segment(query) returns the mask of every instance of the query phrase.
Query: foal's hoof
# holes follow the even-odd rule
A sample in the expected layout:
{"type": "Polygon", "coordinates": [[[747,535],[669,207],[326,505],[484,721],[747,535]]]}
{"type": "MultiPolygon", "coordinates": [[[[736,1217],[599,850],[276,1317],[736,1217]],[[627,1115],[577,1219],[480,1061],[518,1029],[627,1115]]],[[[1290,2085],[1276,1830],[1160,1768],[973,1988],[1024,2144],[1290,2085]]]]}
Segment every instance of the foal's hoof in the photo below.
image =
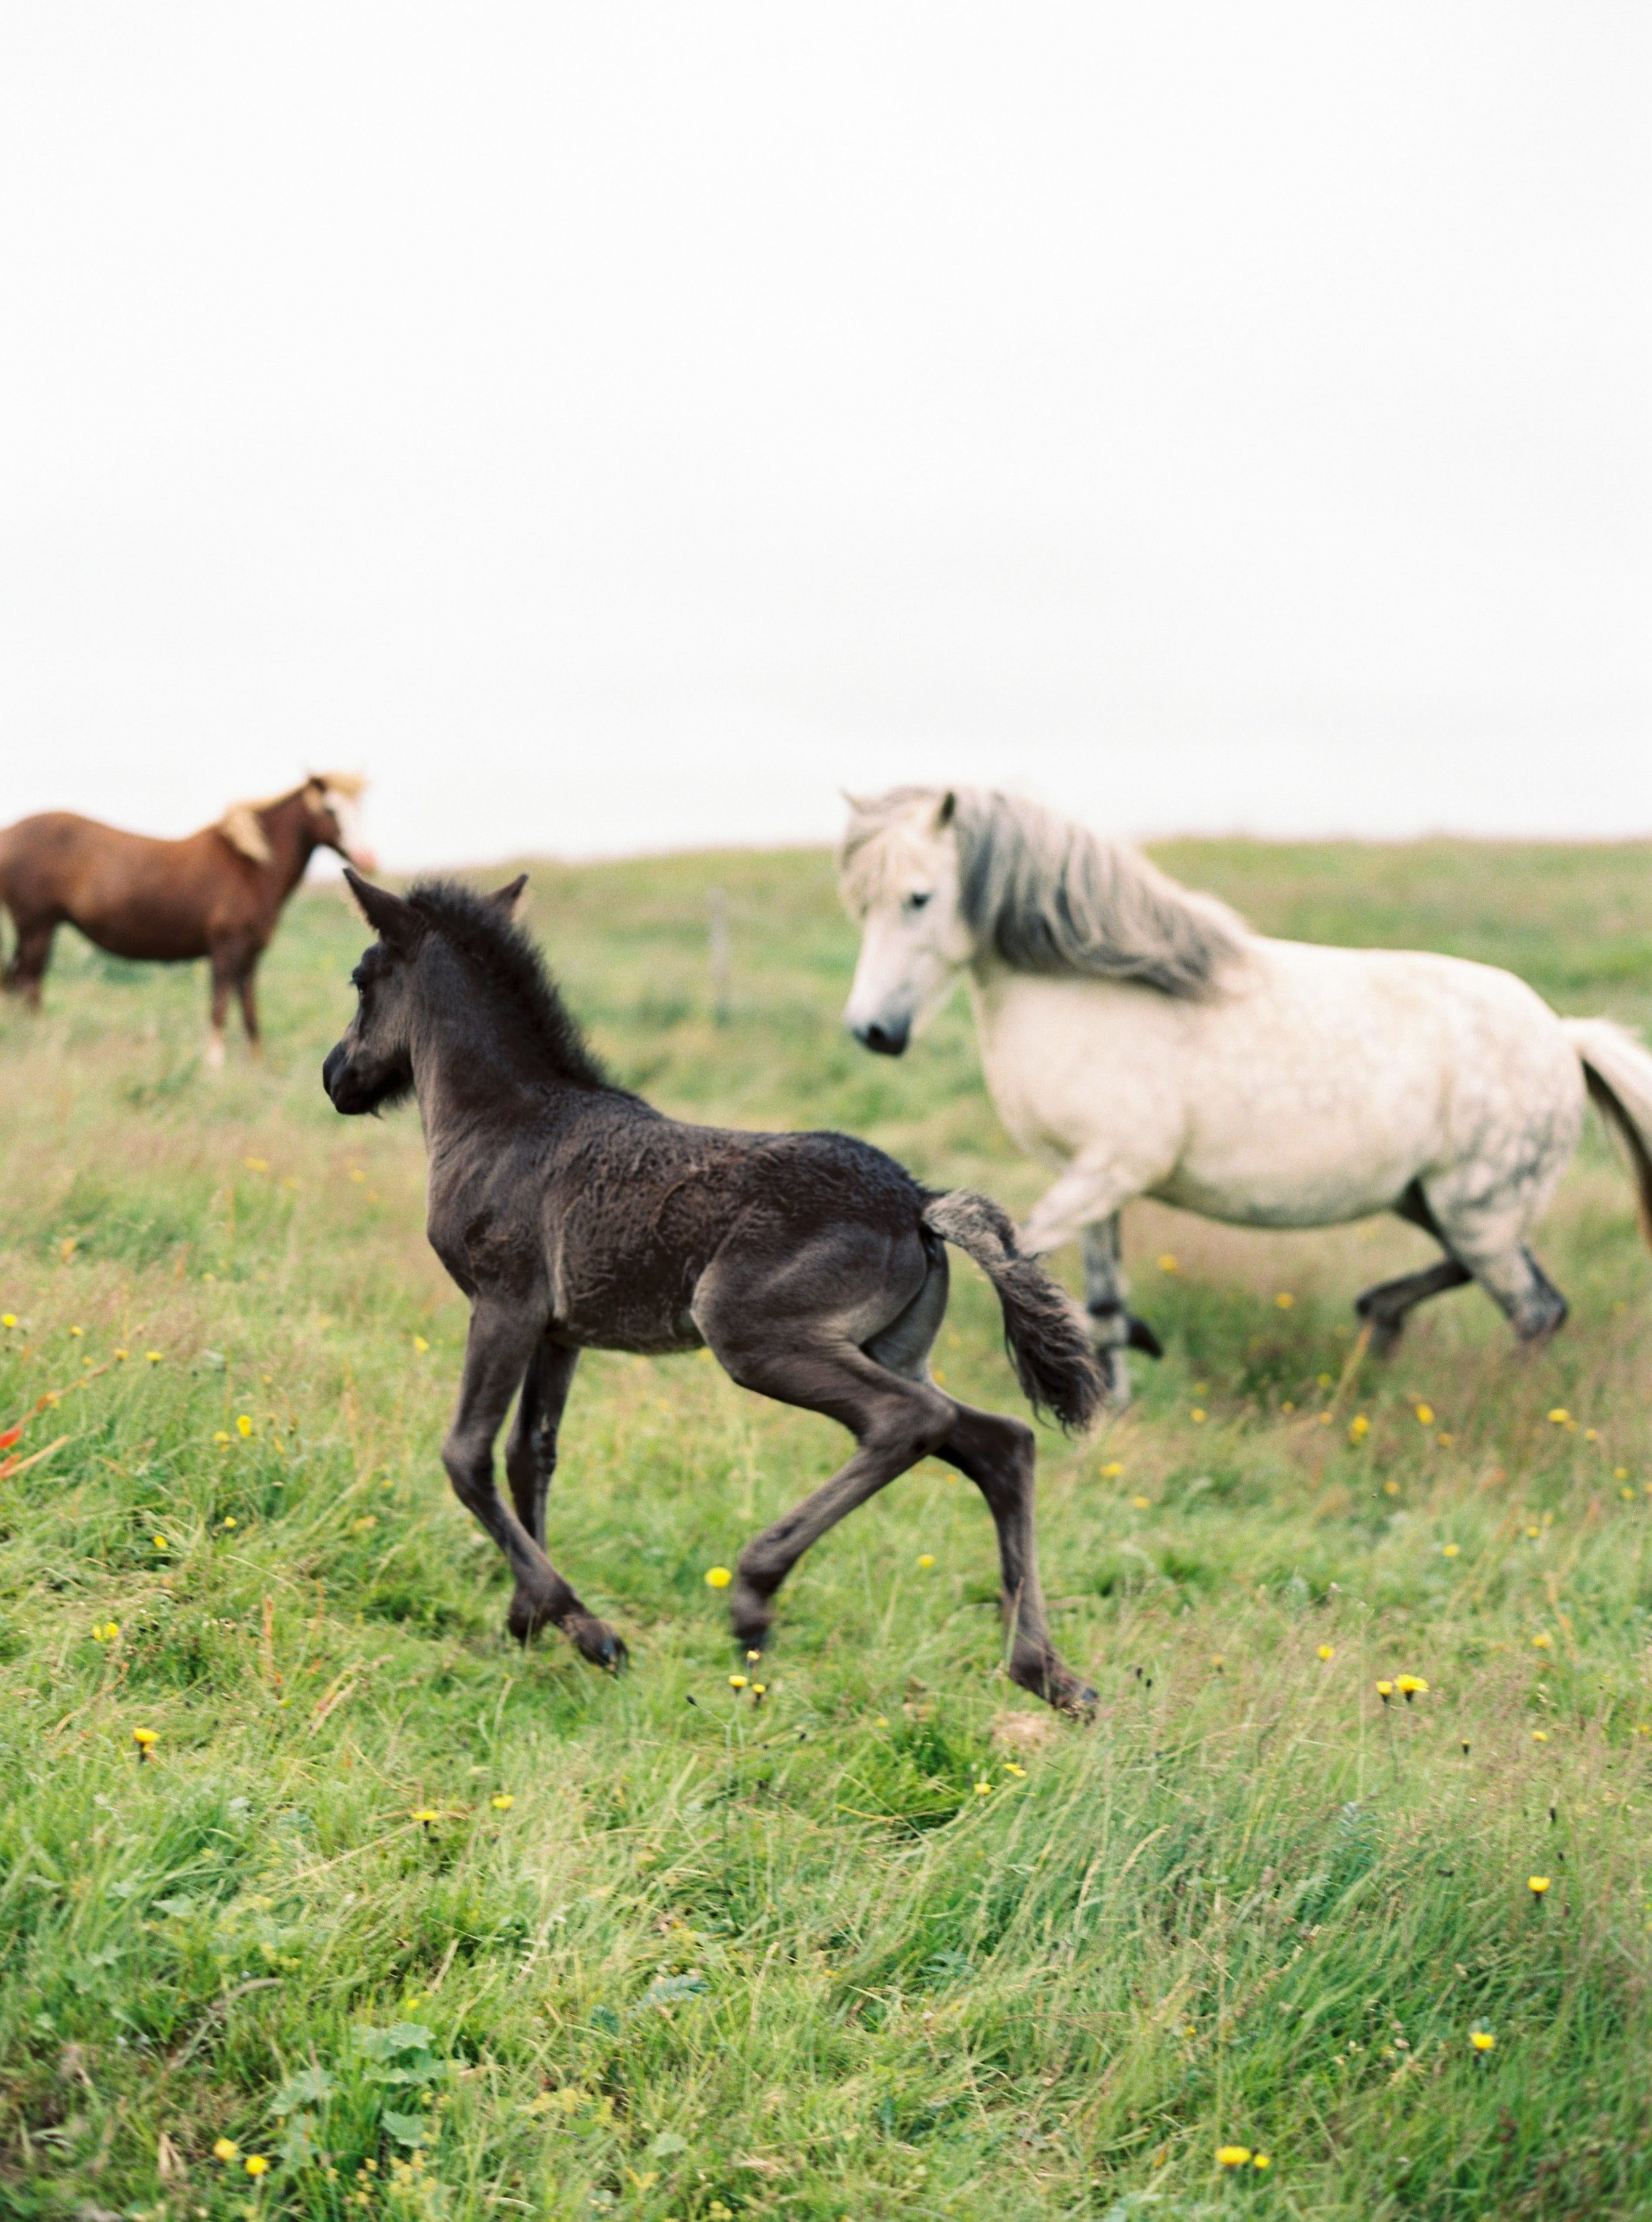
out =
{"type": "Polygon", "coordinates": [[[1054,1708],[1076,1718],[1087,1720],[1094,1717],[1099,1702],[1098,1692],[1052,1654],[1012,1657],[1009,1670],[1011,1679],[1054,1708]]]}
{"type": "Polygon", "coordinates": [[[735,1641],[748,1649],[761,1650],[774,1617],[768,1598],[742,1578],[737,1579],[729,1606],[730,1621],[735,1641]]]}
{"type": "Polygon", "coordinates": [[[629,1652],[623,1638],[605,1623],[591,1616],[584,1616],[565,1623],[565,1632],[585,1660],[616,1673],[627,1664],[629,1652]]]}
{"type": "Polygon", "coordinates": [[[517,1642],[525,1646],[549,1623],[551,1616],[547,1608],[536,1605],[518,1591],[512,1598],[506,1617],[506,1631],[517,1642]]]}

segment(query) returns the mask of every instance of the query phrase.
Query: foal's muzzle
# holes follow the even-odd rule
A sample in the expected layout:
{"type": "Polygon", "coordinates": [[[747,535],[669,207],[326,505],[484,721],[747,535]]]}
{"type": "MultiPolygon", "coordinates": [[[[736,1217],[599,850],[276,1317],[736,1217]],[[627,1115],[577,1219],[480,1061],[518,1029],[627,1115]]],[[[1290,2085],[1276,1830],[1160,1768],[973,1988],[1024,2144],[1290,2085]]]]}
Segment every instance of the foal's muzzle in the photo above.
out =
{"type": "Polygon", "coordinates": [[[855,1026],[851,1030],[865,1048],[877,1054],[892,1057],[900,1057],[907,1047],[910,1031],[910,1020],[894,1022],[872,1022],[863,1026],[855,1026]]]}

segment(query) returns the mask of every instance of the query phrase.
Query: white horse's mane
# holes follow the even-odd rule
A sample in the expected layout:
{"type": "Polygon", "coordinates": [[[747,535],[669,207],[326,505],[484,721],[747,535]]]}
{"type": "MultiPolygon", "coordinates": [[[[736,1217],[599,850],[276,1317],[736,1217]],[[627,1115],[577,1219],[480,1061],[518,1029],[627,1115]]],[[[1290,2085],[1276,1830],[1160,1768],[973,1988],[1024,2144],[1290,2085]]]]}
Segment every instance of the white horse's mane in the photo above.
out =
{"type": "Polygon", "coordinates": [[[1174,997],[1195,999],[1212,992],[1224,967],[1239,956],[1247,936],[1241,919],[1217,899],[1182,888],[1138,852],[1023,800],[983,789],[904,787],[868,800],[851,798],[851,818],[839,853],[844,890],[852,905],[863,910],[899,862],[901,830],[910,827],[922,805],[930,804],[937,830],[948,826],[957,840],[963,913],[977,940],[1017,971],[1132,980],[1174,997]]]}
{"type": "Polygon", "coordinates": [[[216,824],[216,828],[236,851],[256,863],[270,863],[272,853],[259,818],[260,813],[288,800],[308,786],[319,785],[325,792],[335,792],[347,800],[354,800],[363,792],[367,782],[363,775],[347,773],[317,774],[277,795],[254,800],[243,800],[232,804],[216,824]]]}

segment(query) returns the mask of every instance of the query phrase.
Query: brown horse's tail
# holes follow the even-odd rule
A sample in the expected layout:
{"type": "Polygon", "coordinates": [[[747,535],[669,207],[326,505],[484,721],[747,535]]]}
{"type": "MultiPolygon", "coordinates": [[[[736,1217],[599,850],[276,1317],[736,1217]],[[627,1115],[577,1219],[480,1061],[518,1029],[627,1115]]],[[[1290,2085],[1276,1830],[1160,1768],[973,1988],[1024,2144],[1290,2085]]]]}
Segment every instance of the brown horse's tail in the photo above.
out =
{"type": "Polygon", "coordinates": [[[1036,1412],[1048,1412],[1070,1433],[1082,1432],[1092,1423],[1105,1401],[1106,1389],[1082,1315],[1074,1302],[1040,1264],[1019,1252],[1012,1222],[998,1205],[979,1194],[960,1189],[930,1199],[923,1211],[924,1226],[973,1258],[992,1281],[1002,1307],[1006,1348],[1023,1391],[1036,1412]]]}
{"type": "Polygon", "coordinates": [[[1581,1063],[1589,1093],[1605,1120],[1623,1144],[1636,1184],[1640,1221],[1649,1245],[1652,1246],[1652,1057],[1629,1030],[1606,1020],[1566,1020],[1561,1022],[1581,1063]]]}

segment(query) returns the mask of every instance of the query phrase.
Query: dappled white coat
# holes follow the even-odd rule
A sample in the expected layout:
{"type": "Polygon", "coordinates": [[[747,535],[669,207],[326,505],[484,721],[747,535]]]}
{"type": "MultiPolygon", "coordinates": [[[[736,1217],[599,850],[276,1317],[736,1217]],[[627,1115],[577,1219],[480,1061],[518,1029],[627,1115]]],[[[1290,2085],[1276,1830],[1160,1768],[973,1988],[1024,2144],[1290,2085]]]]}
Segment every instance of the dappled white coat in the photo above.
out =
{"type": "Polygon", "coordinates": [[[1144,860],[1020,802],[967,791],[905,790],[856,807],[844,849],[843,893],[864,933],[846,1022],[867,1045],[897,1054],[967,973],[988,1089],[1018,1146],[1059,1172],[1022,1230],[1027,1248],[1044,1253],[1084,1233],[1091,1304],[1105,1342],[1124,1340],[1115,1215],[1143,1194],[1230,1223],[1270,1227],[1317,1227],[1395,1208],[1436,1233],[1452,1264],[1389,1286],[1406,1300],[1374,1310],[1380,1339],[1396,1334],[1407,1302],[1472,1277],[1484,1284],[1524,1337],[1550,1331],[1565,1309],[1524,1246],[1579,1139],[1588,1075],[1652,1192],[1652,1058],[1608,1021],[1559,1020],[1525,983],[1501,970],[1442,955],[1300,945],[1254,935],[1219,905],[1178,888],[1144,860]],[[1084,963],[1094,969],[1029,970],[1013,957],[1023,945],[1043,963],[1084,963]]]}

